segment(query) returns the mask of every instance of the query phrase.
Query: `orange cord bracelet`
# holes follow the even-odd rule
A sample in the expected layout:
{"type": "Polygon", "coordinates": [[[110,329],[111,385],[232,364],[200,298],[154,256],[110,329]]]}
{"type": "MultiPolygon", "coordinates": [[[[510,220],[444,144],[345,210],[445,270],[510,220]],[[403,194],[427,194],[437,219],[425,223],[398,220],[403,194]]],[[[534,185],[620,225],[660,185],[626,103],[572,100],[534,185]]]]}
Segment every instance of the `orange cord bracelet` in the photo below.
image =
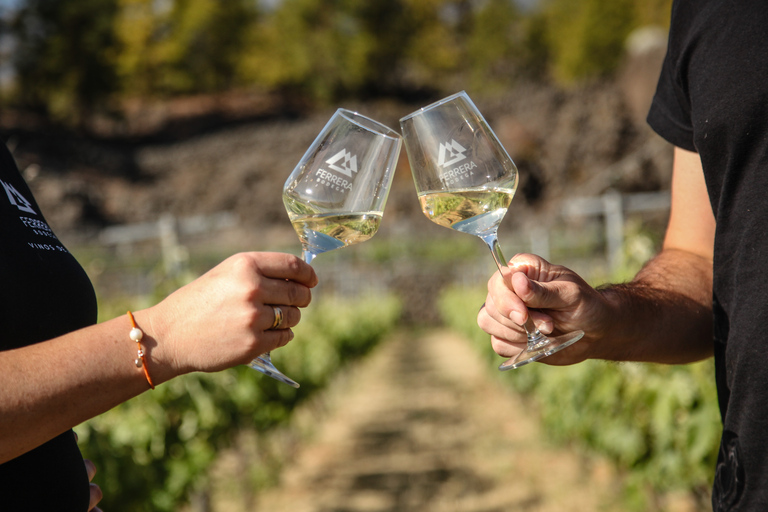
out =
{"type": "Polygon", "coordinates": [[[130,339],[137,343],[138,349],[137,358],[134,362],[137,367],[142,368],[150,388],[154,390],[155,388],[148,371],[144,352],[140,343],[143,337],[143,332],[137,325],[131,311],[128,311],[127,314],[132,324],[132,328],[129,334],[130,339]]]}

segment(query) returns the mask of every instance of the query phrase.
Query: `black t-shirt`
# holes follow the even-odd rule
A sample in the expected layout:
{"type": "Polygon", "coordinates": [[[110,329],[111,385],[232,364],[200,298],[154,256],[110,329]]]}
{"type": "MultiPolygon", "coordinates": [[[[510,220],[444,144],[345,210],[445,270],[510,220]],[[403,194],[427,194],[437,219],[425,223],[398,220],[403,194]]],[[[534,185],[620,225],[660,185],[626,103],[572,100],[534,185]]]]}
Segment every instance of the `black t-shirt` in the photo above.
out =
{"type": "Polygon", "coordinates": [[[768,3],[763,0],[674,0],[668,50],[656,94],[648,118],[650,125],[671,143],[700,154],[710,200],[716,220],[713,295],[715,363],[720,406],[724,427],[713,490],[713,510],[768,511],[768,235],[768,202],[765,197],[768,192],[768,3]]]}
{"type": "MultiPolygon", "coordinates": [[[[0,142],[0,333],[0,351],[20,347],[44,341],[95,323],[97,312],[94,290],[85,272],[50,229],[6,147],[0,142]]],[[[71,430],[0,466],[0,510],[14,510],[78,512],[87,510],[89,499],[88,479],[83,460],[71,430]]]]}

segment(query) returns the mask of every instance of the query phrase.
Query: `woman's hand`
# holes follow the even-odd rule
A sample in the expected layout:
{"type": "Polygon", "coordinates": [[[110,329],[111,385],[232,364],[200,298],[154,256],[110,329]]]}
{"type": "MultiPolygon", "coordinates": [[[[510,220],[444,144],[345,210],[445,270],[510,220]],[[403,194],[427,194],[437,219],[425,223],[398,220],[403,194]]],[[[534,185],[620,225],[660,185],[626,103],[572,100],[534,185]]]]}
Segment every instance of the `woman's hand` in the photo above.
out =
{"type": "MultiPolygon", "coordinates": [[[[93,479],[96,473],[96,466],[90,459],[84,459],[84,463],[89,481],[89,501],[88,512],[101,512],[101,509],[95,506],[101,501],[103,494],[100,488],[97,484],[93,483],[93,479]]],[[[76,432],[72,431],[76,442],[80,439],[76,432]]]]}
{"type": "MultiPolygon", "coordinates": [[[[144,341],[151,363],[170,366],[173,374],[201,371],[211,372],[247,363],[260,354],[285,345],[294,337],[291,328],[298,324],[301,316],[299,308],[307,306],[311,299],[311,288],[317,284],[317,278],[313,268],[292,254],[253,252],[235,254],[196,280],[173,293],[156,306],[135,314],[139,326],[146,331],[144,341]],[[275,314],[274,306],[279,306],[283,313],[283,321],[272,330],[275,314]]],[[[157,379],[162,382],[174,375],[162,375],[157,379]]]]}
{"type": "Polygon", "coordinates": [[[102,512],[96,505],[101,501],[103,494],[99,486],[92,481],[96,473],[96,468],[92,461],[85,459],[84,461],[89,481],[90,498],[88,512],[102,512]]]}

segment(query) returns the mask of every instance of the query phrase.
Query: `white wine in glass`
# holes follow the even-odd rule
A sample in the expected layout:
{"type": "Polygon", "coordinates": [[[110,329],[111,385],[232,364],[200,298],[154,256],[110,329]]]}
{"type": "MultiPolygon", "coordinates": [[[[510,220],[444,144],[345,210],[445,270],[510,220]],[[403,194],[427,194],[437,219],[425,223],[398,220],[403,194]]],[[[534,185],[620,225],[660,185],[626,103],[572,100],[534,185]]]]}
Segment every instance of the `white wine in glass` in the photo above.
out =
{"type": "MultiPolygon", "coordinates": [[[[518,174],[516,166],[468,95],[462,91],[421,109],[401,119],[400,124],[421,208],[426,217],[439,225],[479,237],[488,245],[500,272],[507,264],[498,241],[498,228],[508,209],[518,185],[518,174]]],[[[513,369],[543,358],[571,345],[583,337],[584,331],[575,331],[548,337],[541,333],[528,315],[524,327],[527,334],[527,348],[517,356],[501,364],[499,370],[513,369]]]]}
{"type": "MultiPolygon", "coordinates": [[[[306,152],[285,183],[283,191],[283,201],[290,220],[301,242],[304,262],[310,263],[319,254],[368,240],[378,231],[403,140],[399,133],[374,120],[355,112],[343,109],[338,109],[306,152]]],[[[294,387],[300,386],[273,366],[269,352],[253,360],[249,366],[294,387]]]]}
{"type": "MultiPolygon", "coordinates": [[[[293,213],[289,206],[288,213],[292,224],[298,235],[303,248],[303,257],[306,262],[311,262],[318,254],[369,240],[377,232],[382,218],[382,212],[375,211],[359,212],[344,214],[321,214],[293,213]]],[[[292,199],[284,197],[286,205],[292,204],[292,199]]]]}

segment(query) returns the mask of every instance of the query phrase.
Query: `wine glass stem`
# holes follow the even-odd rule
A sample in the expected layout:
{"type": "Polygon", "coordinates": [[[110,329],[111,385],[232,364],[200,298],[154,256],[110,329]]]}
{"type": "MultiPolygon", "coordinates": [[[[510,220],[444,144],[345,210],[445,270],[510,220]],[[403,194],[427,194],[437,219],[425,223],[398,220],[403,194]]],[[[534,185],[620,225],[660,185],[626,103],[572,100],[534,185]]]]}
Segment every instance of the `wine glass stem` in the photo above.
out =
{"type": "MultiPolygon", "coordinates": [[[[308,264],[310,264],[316,255],[309,250],[303,249],[302,254],[304,261],[308,264]]],[[[264,353],[261,357],[271,364],[271,356],[269,351],[264,353]]]]}
{"type": "MultiPolygon", "coordinates": [[[[498,268],[503,278],[505,277],[502,269],[508,266],[501,249],[496,232],[488,235],[481,237],[488,246],[492,254],[498,268]]],[[[526,332],[529,349],[537,347],[547,342],[547,337],[540,332],[535,326],[529,313],[523,326],[526,332]]]]}
{"type": "Polygon", "coordinates": [[[307,249],[303,249],[302,252],[303,259],[307,264],[311,264],[311,263],[316,256],[316,254],[312,252],[307,249]]]}

